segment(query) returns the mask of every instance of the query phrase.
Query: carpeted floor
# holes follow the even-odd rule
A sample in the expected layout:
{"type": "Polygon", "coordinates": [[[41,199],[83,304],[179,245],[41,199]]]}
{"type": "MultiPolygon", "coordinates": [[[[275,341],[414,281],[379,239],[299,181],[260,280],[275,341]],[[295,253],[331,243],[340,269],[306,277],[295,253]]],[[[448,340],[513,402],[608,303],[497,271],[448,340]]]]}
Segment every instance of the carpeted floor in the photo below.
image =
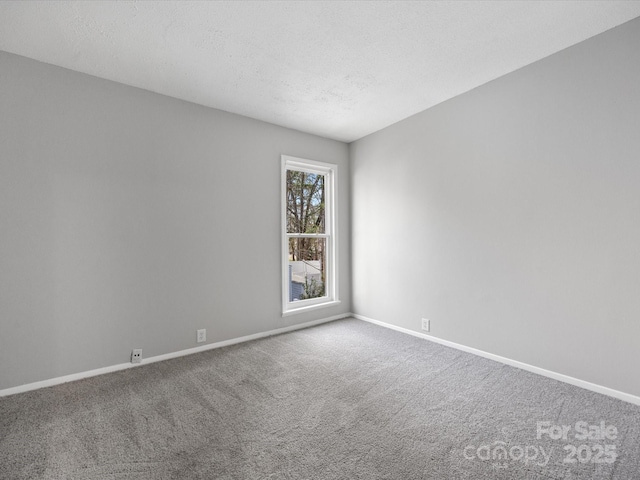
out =
{"type": "Polygon", "coordinates": [[[0,399],[0,479],[286,479],[640,479],[640,408],[626,403],[368,323],[347,319],[308,329],[0,399]],[[561,432],[562,425],[570,426],[565,439],[550,437],[561,432]],[[605,438],[575,438],[584,430],[605,438]]]}

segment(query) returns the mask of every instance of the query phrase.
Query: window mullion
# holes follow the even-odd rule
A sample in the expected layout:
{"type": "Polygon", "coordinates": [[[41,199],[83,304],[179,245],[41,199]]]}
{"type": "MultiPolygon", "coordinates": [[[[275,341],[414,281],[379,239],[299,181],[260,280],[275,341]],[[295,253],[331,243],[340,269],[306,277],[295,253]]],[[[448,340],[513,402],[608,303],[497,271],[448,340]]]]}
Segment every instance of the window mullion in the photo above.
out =
{"type": "Polygon", "coordinates": [[[295,233],[286,233],[287,237],[292,238],[329,238],[331,235],[327,233],[321,234],[315,234],[295,233]]]}

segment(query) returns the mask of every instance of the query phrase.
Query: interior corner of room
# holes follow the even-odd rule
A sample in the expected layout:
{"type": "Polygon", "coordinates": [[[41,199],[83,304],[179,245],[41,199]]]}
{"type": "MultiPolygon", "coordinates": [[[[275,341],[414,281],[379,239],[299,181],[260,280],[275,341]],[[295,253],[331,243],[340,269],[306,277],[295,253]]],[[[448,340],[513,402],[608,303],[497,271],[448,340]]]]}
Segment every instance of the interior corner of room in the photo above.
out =
{"type": "Polygon", "coordinates": [[[351,142],[331,139],[166,96],[0,51],[0,392],[13,392],[59,379],[129,367],[132,348],[142,348],[145,362],[350,316],[362,318],[534,368],[631,401],[639,400],[640,276],[640,161],[640,61],[640,20],[635,19],[351,142]],[[282,317],[280,159],[282,154],[339,165],[337,222],[339,303],[282,317]],[[196,330],[206,328],[206,346],[197,345],[196,330]],[[422,330],[422,318],[429,319],[429,333],[422,330]]]}

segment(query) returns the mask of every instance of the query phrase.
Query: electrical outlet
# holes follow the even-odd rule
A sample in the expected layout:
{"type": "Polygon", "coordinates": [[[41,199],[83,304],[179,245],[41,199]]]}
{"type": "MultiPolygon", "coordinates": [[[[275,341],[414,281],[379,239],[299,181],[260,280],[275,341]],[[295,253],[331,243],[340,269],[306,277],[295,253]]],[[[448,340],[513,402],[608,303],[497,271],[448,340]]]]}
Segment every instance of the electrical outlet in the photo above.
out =
{"type": "Polygon", "coordinates": [[[197,330],[197,343],[201,343],[206,341],[206,329],[201,329],[197,330]]]}
{"type": "Polygon", "coordinates": [[[132,352],[131,359],[131,363],[141,363],[142,357],[142,349],[134,349],[132,352]]]}
{"type": "Polygon", "coordinates": [[[430,330],[430,320],[428,319],[422,318],[422,330],[429,332],[430,330]]]}

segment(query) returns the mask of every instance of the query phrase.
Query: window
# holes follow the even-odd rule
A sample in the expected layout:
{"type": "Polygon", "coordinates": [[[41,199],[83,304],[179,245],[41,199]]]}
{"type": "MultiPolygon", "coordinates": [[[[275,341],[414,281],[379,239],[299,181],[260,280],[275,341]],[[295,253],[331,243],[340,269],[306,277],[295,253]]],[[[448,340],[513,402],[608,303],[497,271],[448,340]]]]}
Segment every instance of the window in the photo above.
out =
{"type": "Polygon", "coordinates": [[[335,192],[337,169],[336,165],[307,160],[282,155],[282,219],[283,297],[283,315],[312,309],[337,303],[335,212],[336,201],[335,192]]]}

